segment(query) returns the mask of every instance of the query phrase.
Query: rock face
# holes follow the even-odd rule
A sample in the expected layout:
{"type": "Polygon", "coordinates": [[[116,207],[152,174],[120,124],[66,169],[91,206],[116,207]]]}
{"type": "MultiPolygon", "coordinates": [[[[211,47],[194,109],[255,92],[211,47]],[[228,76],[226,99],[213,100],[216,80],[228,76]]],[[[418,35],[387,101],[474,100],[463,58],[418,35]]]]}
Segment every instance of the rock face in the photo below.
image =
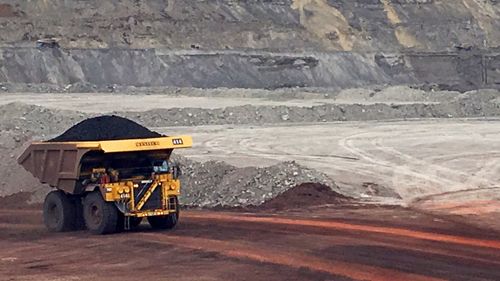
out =
{"type": "Polygon", "coordinates": [[[209,88],[224,87],[255,88],[314,87],[348,88],[376,84],[432,83],[463,91],[481,87],[500,87],[500,7],[496,1],[472,0],[293,0],[270,1],[258,0],[245,1],[217,0],[188,1],[170,0],[138,1],[130,0],[96,1],[57,0],[48,2],[43,0],[25,1],[6,0],[0,7],[0,43],[0,83],[44,83],[62,85],[79,85],[87,89],[93,85],[168,86],[209,88]],[[37,50],[33,48],[35,40],[46,37],[58,38],[63,49],[37,50]]]}
{"type": "Polygon", "coordinates": [[[483,87],[500,87],[500,56],[491,51],[478,51],[446,53],[417,53],[395,54],[367,53],[363,54],[350,52],[285,54],[281,53],[232,51],[170,51],[163,49],[100,49],[96,50],[70,49],[2,48],[0,52],[0,83],[50,84],[67,86],[78,85],[90,88],[94,85],[99,88],[116,85],[145,87],[162,86],[209,88],[225,87],[232,88],[267,88],[312,87],[349,88],[371,85],[394,84],[438,84],[450,89],[463,91],[483,87]]]}
{"type": "Polygon", "coordinates": [[[125,0],[99,1],[55,0],[50,2],[42,0],[26,1],[4,0],[0,8],[0,23],[2,27],[0,41],[9,44],[30,44],[34,40],[47,36],[59,37],[63,46],[74,48],[108,48],[117,47],[150,48],[166,47],[176,49],[194,48],[217,49],[256,49],[301,51],[306,50],[373,51],[397,51],[407,49],[431,51],[441,51],[474,46],[482,48],[498,47],[500,43],[500,7],[497,1],[473,0],[286,0],[273,1],[255,0],[244,1],[222,0],[183,1],[175,0],[159,0],[145,1],[125,0]]]}
{"type": "Polygon", "coordinates": [[[316,55],[285,55],[262,52],[253,54],[226,51],[216,52],[204,52],[192,51],[180,52],[156,50],[107,49],[99,50],[67,50],[53,49],[39,50],[31,48],[7,48],[0,51],[0,82],[25,83],[43,83],[63,85],[86,82],[97,85],[170,86],[209,88],[222,87],[267,88],[306,86],[338,86],[342,87],[390,82],[390,77],[378,66],[373,64],[373,57],[356,54],[346,53],[316,55]]]}

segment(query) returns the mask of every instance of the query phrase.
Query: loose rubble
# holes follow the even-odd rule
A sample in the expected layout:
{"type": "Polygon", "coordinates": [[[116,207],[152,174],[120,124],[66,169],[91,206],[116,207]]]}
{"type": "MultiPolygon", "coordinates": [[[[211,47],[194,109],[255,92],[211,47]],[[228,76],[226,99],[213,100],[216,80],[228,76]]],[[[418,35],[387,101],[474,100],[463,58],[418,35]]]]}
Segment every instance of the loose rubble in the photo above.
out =
{"type": "Polygon", "coordinates": [[[181,203],[187,206],[208,207],[214,207],[218,206],[231,207],[255,205],[259,205],[273,198],[294,187],[304,183],[320,183],[328,186],[334,191],[341,192],[332,180],[325,175],[317,171],[301,166],[294,162],[284,162],[268,167],[262,168],[250,167],[238,168],[227,164],[223,162],[213,161],[209,161],[204,163],[194,162],[179,156],[172,158],[181,164],[183,173],[182,179],[183,185],[183,190],[181,199],[181,203]]]}
{"type": "MultiPolygon", "coordinates": [[[[257,168],[253,167],[239,168],[227,164],[223,162],[210,161],[205,163],[196,162],[180,156],[174,156],[172,161],[179,163],[183,171],[182,179],[183,187],[181,202],[184,206],[201,207],[227,206],[232,207],[254,205],[259,205],[302,183],[315,182],[330,186],[340,192],[334,182],[325,175],[316,171],[301,166],[293,162],[285,162],[265,168],[257,168]]],[[[5,159],[0,165],[0,197],[21,192],[31,193],[30,201],[32,203],[40,203],[51,188],[41,184],[27,172],[18,168],[16,161],[17,156],[21,153],[23,145],[35,136],[37,132],[44,128],[28,119],[20,119],[28,124],[28,130],[12,129],[2,131],[0,142],[0,155],[5,159]]],[[[108,125],[121,123],[128,126],[143,129],[134,132],[133,136],[127,135],[132,132],[121,126],[122,135],[103,135],[99,136],[82,134],[90,127],[103,118],[94,118],[88,119],[71,128],[65,133],[52,140],[93,140],[99,137],[105,138],[158,136],[157,134],[135,123],[125,119],[114,116],[104,117],[108,125]]],[[[29,107],[32,111],[39,112],[40,116],[53,117],[49,112],[38,107],[29,107]]],[[[103,130],[99,130],[102,134],[106,134],[103,130]]],[[[58,120],[56,117],[50,120],[58,120]]]]}
{"type": "MultiPolygon", "coordinates": [[[[115,114],[133,120],[148,127],[185,126],[193,126],[211,124],[254,124],[361,120],[379,120],[401,118],[491,117],[500,115],[500,105],[498,101],[498,91],[480,91],[457,94],[452,98],[429,104],[422,103],[402,104],[329,104],[310,107],[276,106],[254,106],[250,105],[217,109],[180,108],[151,110],[144,112],[123,112],[115,114]]],[[[173,158],[184,167],[182,203],[188,206],[212,207],[219,206],[240,206],[259,205],[302,183],[320,183],[328,186],[340,194],[345,194],[325,175],[292,162],[286,162],[264,168],[249,167],[239,168],[220,162],[209,161],[204,163],[194,162],[181,157],[173,158]]],[[[28,173],[18,168],[16,160],[24,145],[31,140],[45,140],[62,133],[65,129],[93,116],[89,114],[72,111],[66,111],[19,103],[11,103],[0,107],[0,156],[3,160],[0,164],[0,197],[22,191],[32,193],[32,202],[40,202],[50,189],[40,184],[28,173]]],[[[398,197],[397,193],[389,196],[398,197]]]]}
{"type": "Polygon", "coordinates": [[[351,199],[332,190],[331,187],[317,183],[303,183],[286,191],[274,198],[265,202],[257,207],[260,210],[268,210],[299,209],[311,206],[318,206],[332,204],[344,204],[350,202],[351,199]]]}
{"type": "MultiPolygon", "coordinates": [[[[364,104],[327,104],[309,107],[287,106],[258,106],[248,105],[214,109],[186,108],[155,109],[142,112],[114,112],[115,115],[127,118],[148,127],[195,126],[203,125],[246,124],[293,123],[312,122],[353,121],[425,118],[439,118],[492,117],[500,115],[499,91],[493,90],[480,90],[460,94],[456,92],[452,99],[447,95],[442,96],[431,103],[418,102],[399,104],[376,103],[364,104]]],[[[38,106],[19,103],[13,103],[0,106],[0,129],[19,131],[23,133],[30,132],[35,135],[43,137],[62,133],[67,128],[94,115],[73,111],[50,109],[38,106]]],[[[394,93],[386,93],[385,96],[394,96],[394,93]]]]}

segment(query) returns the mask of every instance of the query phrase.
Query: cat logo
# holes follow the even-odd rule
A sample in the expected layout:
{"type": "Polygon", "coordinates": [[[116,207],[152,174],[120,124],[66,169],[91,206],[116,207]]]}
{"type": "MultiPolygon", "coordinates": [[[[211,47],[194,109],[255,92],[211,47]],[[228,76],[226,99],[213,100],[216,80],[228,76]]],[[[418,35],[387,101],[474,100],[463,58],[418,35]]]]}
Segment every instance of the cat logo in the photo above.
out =
{"type": "Polygon", "coordinates": [[[145,141],[143,142],[136,142],[136,147],[155,146],[157,146],[161,144],[157,141],[145,141]]]}
{"type": "Polygon", "coordinates": [[[181,145],[183,144],[183,140],[181,139],[172,139],[173,146],[174,145],[181,145]]]}

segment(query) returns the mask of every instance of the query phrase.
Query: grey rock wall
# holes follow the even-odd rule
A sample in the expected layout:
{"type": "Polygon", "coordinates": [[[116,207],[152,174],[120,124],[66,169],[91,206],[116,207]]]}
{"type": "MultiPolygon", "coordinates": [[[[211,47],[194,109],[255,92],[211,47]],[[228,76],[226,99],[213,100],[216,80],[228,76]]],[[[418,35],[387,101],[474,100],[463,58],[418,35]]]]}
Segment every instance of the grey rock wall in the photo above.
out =
{"type": "Polygon", "coordinates": [[[2,48],[0,52],[0,83],[20,83],[65,85],[83,83],[101,86],[113,85],[198,87],[203,88],[229,87],[250,88],[311,87],[349,88],[369,85],[396,84],[437,84],[454,89],[465,90],[483,87],[496,88],[500,79],[500,56],[496,54],[472,51],[449,53],[401,53],[397,54],[338,52],[280,53],[249,51],[173,51],[162,49],[50,49],[40,50],[33,48],[2,48]]]}

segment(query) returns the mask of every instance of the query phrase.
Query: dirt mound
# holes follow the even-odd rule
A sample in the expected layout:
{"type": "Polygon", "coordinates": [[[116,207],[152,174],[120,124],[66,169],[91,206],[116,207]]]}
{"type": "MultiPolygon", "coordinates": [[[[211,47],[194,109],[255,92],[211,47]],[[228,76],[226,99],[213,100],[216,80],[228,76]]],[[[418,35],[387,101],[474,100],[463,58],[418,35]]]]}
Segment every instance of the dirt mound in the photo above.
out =
{"type": "MultiPolygon", "coordinates": [[[[149,127],[190,126],[236,124],[300,123],[309,122],[379,120],[417,118],[445,118],[456,117],[460,118],[500,116],[499,98],[499,90],[480,90],[459,94],[455,92],[450,92],[438,94],[415,91],[411,94],[396,100],[396,94],[400,89],[403,93],[407,88],[392,87],[380,92],[373,92],[375,97],[369,98],[371,92],[367,90],[357,90],[359,95],[353,95],[349,103],[341,104],[323,104],[311,106],[263,105],[248,105],[219,108],[162,108],[135,112],[131,111],[113,112],[112,114],[124,117],[149,127]],[[396,101],[403,104],[390,104],[396,101]],[[352,104],[357,102],[361,104],[352,104]]],[[[0,131],[14,131],[25,134],[29,133],[41,139],[61,133],[67,128],[87,118],[94,117],[94,115],[70,110],[62,110],[16,102],[0,105],[0,131]]],[[[345,92],[337,97],[341,100],[347,97],[345,92]]],[[[117,124],[112,124],[113,129],[117,128],[117,124]]],[[[281,96],[288,95],[284,92],[281,96]]],[[[141,131],[147,130],[141,127],[141,131]]]]}
{"type": "Polygon", "coordinates": [[[30,205],[26,202],[30,201],[31,196],[31,192],[18,192],[4,197],[0,197],[0,209],[24,209],[30,207],[35,207],[32,205],[30,205]]]}
{"type": "Polygon", "coordinates": [[[172,160],[180,163],[183,170],[182,180],[183,186],[183,192],[181,196],[181,203],[186,206],[195,207],[237,207],[258,206],[301,184],[311,182],[317,182],[326,186],[330,186],[340,191],[338,186],[326,175],[315,170],[304,167],[294,162],[283,162],[267,167],[245,167],[241,168],[229,165],[223,162],[211,161],[200,163],[176,155],[172,160]]]}
{"type": "Polygon", "coordinates": [[[17,14],[14,10],[12,6],[8,4],[0,4],[0,17],[15,17],[17,14]]]}
{"type": "Polygon", "coordinates": [[[50,142],[71,141],[90,141],[107,140],[130,139],[149,138],[160,137],[161,135],[146,128],[131,120],[121,117],[112,115],[110,116],[101,116],[87,119],[75,125],[59,136],[48,141],[50,142]]]}
{"type": "Polygon", "coordinates": [[[329,186],[319,183],[303,183],[286,191],[274,198],[257,207],[260,209],[284,209],[301,208],[311,206],[315,206],[327,204],[334,204],[343,203],[349,201],[349,198],[332,190],[329,186]]]}
{"type": "Polygon", "coordinates": [[[31,135],[43,139],[47,136],[60,133],[67,128],[88,117],[86,114],[68,110],[62,110],[17,102],[5,104],[0,106],[0,130],[4,134],[7,130],[20,135],[31,135]]]}
{"type": "Polygon", "coordinates": [[[347,89],[340,91],[338,95],[335,97],[335,101],[341,103],[390,103],[436,103],[449,102],[455,100],[461,93],[454,91],[440,91],[430,90],[426,91],[416,88],[416,86],[411,86],[402,85],[400,86],[391,86],[384,88],[372,87],[374,88],[359,88],[347,89]]]}

